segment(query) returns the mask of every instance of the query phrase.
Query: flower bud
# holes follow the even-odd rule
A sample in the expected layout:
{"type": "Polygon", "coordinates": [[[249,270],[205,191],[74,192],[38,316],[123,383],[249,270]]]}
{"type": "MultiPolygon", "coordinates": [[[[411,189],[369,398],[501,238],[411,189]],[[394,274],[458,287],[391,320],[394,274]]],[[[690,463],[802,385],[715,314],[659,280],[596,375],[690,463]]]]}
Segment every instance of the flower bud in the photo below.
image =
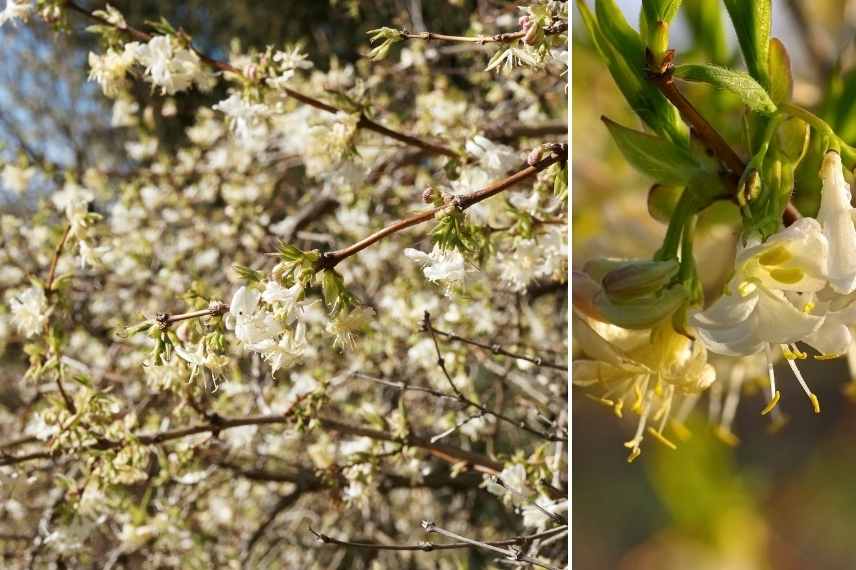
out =
{"type": "Polygon", "coordinates": [[[686,291],[682,285],[676,285],[662,290],[657,294],[643,297],[638,297],[626,302],[617,302],[613,300],[603,292],[595,296],[594,303],[596,309],[602,314],[605,321],[627,329],[645,329],[650,328],[668,317],[684,303],[687,297],[686,291]]]}
{"type": "Polygon", "coordinates": [[[672,259],[665,261],[631,261],[618,268],[611,271],[604,276],[602,283],[605,292],[613,300],[620,302],[655,293],[667,285],[678,272],[679,266],[677,260],[672,259]]]}
{"type": "Polygon", "coordinates": [[[656,220],[662,223],[667,223],[669,222],[684,188],[679,186],[672,186],[661,184],[654,184],[649,190],[647,198],[647,203],[649,215],[656,220]]]}

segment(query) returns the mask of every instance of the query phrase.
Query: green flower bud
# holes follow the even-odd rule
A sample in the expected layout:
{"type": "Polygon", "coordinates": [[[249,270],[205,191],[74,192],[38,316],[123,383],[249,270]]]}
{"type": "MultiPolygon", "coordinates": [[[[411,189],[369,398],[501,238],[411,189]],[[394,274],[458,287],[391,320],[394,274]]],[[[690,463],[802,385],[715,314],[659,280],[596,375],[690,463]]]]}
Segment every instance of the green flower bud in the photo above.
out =
{"type": "Polygon", "coordinates": [[[629,329],[645,329],[650,328],[668,317],[684,303],[687,297],[686,291],[682,285],[674,285],[654,295],[639,297],[626,302],[615,302],[604,292],[595,296],[594,305],[607,322],[629,329]]]}
{"type": "Polygon", "coordinates": [[[605,292],[613,301],[620,302],[656,293],[668,284],[677,273],[679,269],[679,263],[674,259],[663,261],[631,261],[618,268],[611,271],[604,276],[602,283],[605,292]]]}

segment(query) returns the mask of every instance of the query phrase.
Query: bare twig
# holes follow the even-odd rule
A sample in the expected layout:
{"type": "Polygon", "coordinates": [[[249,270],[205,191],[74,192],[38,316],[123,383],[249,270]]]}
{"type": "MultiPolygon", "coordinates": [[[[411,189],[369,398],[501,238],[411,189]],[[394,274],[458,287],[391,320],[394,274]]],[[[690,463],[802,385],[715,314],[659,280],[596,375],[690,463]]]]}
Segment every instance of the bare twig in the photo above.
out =
{"type": "Polygon", "coordinates": [[[523,554],[519,548],[503,548],[487,542],[483,542],[467,538],[437,526],[433,521],[427,520],[421,522],[423,527],[428,533],[436,533],[470,545],[502,554],[506,559],[526,562],[534,566],[551,570],[560,570],[560,569],[523,554]]]}
{"type": "MultiPolygon", "coordinates": [[[[393,130],[369,118],[361,113],[357,126],[391,138],[400,142],[455,159],[463,158],[461,154],[450,148],[440,144],[424,140],[415,136],[393,130]]],[[[129,26],[119,27],[88,10],[72,2],[64,4],[70,9],[81,14],[90,19],[119,30],[138,40],[147,42],[152,39],[153,35],[129,26]]],[[[280,89],[290,97],[305,104],[325,112],[334,114],[342,111],[340,109],[287,87],[280,89]]],[[[245,77],[242,71],[229,63],[212,58],[196,49],[192,48],[202,61],[217,70],[245,77]]]]}

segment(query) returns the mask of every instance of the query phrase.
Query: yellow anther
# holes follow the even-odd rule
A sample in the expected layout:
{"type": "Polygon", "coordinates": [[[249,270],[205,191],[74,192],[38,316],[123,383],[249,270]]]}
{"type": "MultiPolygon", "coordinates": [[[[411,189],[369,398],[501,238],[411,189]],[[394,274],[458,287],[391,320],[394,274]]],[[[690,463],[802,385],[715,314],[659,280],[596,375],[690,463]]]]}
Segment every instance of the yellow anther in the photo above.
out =
{"type": "Polygon", "coordinates": [[[802,360],[808,357],[807,353],[798,350],[793,350],[783,345],[782,350],[783,357],[789,360],[802,360]]]}
{"type": "Polygon", "coordinates": [[[819,401],[816,395],[812,393],[808,395],[813,408],[815,414],[820,414],[821,412],[819,401]]]}
{"type": "Polygon", "coordinates": [[[623,416],[622,410],[623,410],[624,401],[623,400],[619,400],[613,405],[613,410],[615,414],[618,418],[622,418],[623,416]]]}
{"type": "Polygon", "coordinates": [[[691,436],[690,430],[686,427],[684,423],[675,420],[671,422],[671,426],[677,437],[679,439],[682,441],[688,440],[691,436]]]}
{"type": "Polygon", "coordinates": [[[631,463],[637,458],[641,455],[641,448],[637,447],[633,448],[630,454],[627,459],[627,463],[631,463]]]}
{"type": "Polygon", "coordinates": [[[678,448],[674,443],[669,440],[660,432],[651,427],[650,426],[647,430],[649,434],[650,434],[664,445],[670,449],[675,450],[678,448]]]}
{"type": "Polygon", "coordinates": [[[738,294],[742,297],[746,297],[751,294],[754,293],[757,288],[757,284],[752,281],[744,281],[739,284],[737,288],[738,294]]]}
{"type": "Polygon", "coordinates": [[[800,268],[774,268],[769,271],[770,277],[781,283],[788,284],[794,284],[799,282],[804,278],[805,274],[800,268]]]}
{"type": "Polygon", "coordinates": [[[820,361],[830,360],[839,358],[845,355],[845,353],[832,353],[828,354],[815,355],[813,358],[820,361]]]}
{"type": "Polygon", "coordinates": [[[642,404],[643,395],[640,386],[637,384],[633,387],[636,399],[630,409],[636,413],[640,413],[642,404]]]}
{"type": "Polygon", "coordinates": [[[779,265],[788,261],[792,258],[792,254],[783,246],[776,246],[763,253],[758,259],[760,264],[767,266],[772,266],[779,265]]]}
{"type": "Polygon", "coordinates": [[[731,432],[727,427],[720,425],[714,431],[715,435],[723,442],[731,447],[735,447],[739,444],[739,440],[736,435],[731,432]]]}
{"type": "Polygon", "coordinates": [[[585,394],[588,398],[596,402],[605,406],[610,407],[614,406],[616,404],[612,400],[590,394],[585,394]]]}
{"type": "Polygon", "coordinates": [[[767,415],[775,408],[779,401],[781,396],[780,391],[777,390],[772,398],[761,412],[761,415],[767,415]]]}
{"type": "Polygon", "coordinates": [[[806,303],[802,310],[805,313],[811,313],[815,307],[816,306],[814,302],[810,302],[806,303]]]}

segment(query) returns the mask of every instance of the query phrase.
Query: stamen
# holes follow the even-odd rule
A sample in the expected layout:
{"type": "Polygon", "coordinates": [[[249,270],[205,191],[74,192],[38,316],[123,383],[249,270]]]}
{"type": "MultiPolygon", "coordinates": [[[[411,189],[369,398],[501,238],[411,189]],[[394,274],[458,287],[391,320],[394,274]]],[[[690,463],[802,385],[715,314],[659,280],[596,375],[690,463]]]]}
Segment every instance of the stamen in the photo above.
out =
{"type": "Polygon", "coordinates": [[[656,430],[652,427],[648,427],[647,432],[664,445],[670,449],[674,450],[678,449],[676,445],[665,437],[660,431],[656,430]]]}
{"type": "Polygon", "coordinates": [[[731,447],[736,447],[740,441],[738,437],[726,427],[722,425],[718,425],[714,431],[715,435],[723,442],[731,447]]]}
{"type": "MultiPolygon", "coordinates": [[[[774,368],[772,354],[769,344],[767,344],[766,347],[767,368],[770,390],[770,400],[765,408],[761,412],[762,415],[766,415],[771,412],[778,402],[781,396],[780,392],[776,388],[774,368]]],[[[790,359],[788,362],[792,362],[790,359]]]]}
{"type": "Polygon", "coordinates": [[[642,406],[642,411],[636,431],[633,438],[625,443],[625,447],[631,448],[632,450],[628,458],[628,463],[633,462],[641,453],[641,449],[640,445],[644,438],[644,434],[646,425],[651,408],[651,401],[652,393],[647,393],[642,406]]]}
{"type": "Polygon", "coordinates": [[[622,399],[616,402],[613,408],[613,410],[615,414],[618,418],[622,418],[623,417],[623,413],[622,412],[624,404],[624,400],[622,399]]]}
{"type": "Polygon", "coordinates": [[[815,360],[822,361],[831,360],[839,358],[845,355],[845,353],[831,353],[825,354],[816,355],[813,357],[815,360]]]}
{"type": "Polygon", "coordinates": [[[613,401],[606,398],[587,393],[586,396],[590,399],[605,406],[610,407],[614,406],[615,404],[613,401]]]}
{"type": "Polygon", "coordinates": [[[798,368],[793,360],[787,360],[793,372],[801,386],[811,402],[815,414],[820,414],[820,407],[819,402],[816,396],[809,388],[798,368]]]}

